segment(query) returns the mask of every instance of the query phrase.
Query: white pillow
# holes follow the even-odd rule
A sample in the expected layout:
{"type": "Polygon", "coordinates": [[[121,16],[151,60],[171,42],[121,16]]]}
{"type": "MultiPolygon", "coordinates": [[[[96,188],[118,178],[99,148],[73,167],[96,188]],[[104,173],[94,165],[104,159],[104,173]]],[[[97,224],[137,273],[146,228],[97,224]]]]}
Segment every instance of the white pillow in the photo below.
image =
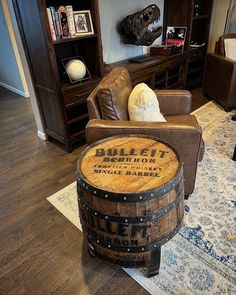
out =
{"type": "Polygon", "coordinates": [[[224,40],[225,50],[225,55],[226,57],[236,61],[236,38],[232,39],[226,39],[224,40]]]}
{"type": "Polygon", "coordinates": [[[128,104],[128,108],[129,116],[131,121],[147,121],[162,122],[166,122],[165,118],[163,116],[160,112],[159,103],[157,98],[155,92],[144,83],[139,83],[141,84],[136,85],[132,91],[129,97],[128,104]]]}

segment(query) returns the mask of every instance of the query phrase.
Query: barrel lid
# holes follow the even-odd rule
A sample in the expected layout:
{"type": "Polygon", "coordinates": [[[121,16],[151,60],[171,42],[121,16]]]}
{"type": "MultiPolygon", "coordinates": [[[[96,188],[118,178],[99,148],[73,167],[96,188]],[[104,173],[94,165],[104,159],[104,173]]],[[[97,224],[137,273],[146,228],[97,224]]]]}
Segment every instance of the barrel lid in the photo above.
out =
{"type": "Polygon", "coordinates": [[[152,191],[171,183],[179,176],[182,165],[177,151],[167,143],[154,137],[142,135],[121,135],[104,139],[94,143],[85,149],[78,160],[77,169],[77,179],[82,181],[84,186],[88,186],[101,191],[120,194],[138,193],[152,191]]]}

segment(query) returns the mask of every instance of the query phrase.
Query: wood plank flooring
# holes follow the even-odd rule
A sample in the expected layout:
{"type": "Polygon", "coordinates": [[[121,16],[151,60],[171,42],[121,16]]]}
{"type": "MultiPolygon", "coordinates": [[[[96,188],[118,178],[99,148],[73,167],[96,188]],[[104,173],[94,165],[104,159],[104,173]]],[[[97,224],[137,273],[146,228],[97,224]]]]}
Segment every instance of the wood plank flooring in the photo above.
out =
{"type": "MultiPolygon", "coordinates": [[[[79,148],[70,154],[49,142],[44,142],[38,139],[30,101],[0,87],[0,219],[0,294],[18,295],[25,294],[70,294],[96,295],[149,294],[120,268],[107,264],[96,258],[90,258],[84,246],[82,233],[47,201],[46,198],[71,183],[75,180],[76,162],[83,148],[79,148]]],[[[201,91],[195,93],[196,98],[201,96],[201,91]]]]}

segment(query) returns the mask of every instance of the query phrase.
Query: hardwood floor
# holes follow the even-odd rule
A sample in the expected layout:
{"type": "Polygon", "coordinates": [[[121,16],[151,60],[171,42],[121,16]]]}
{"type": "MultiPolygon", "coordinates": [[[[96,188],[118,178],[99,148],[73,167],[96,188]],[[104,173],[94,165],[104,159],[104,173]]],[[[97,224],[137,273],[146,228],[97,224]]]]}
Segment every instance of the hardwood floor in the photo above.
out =
{"type": "Polygon", "coordinates": [[[197,109],[208,102],[210,101],[204,96],[202,92],[202,88],[200,87],[198,88],[197,88],[191,91],[192,95],[192,111],[196,110],[197,109]]]}
{"type": "MultiPolygon", "coordinates": [[[[18,295],[23,294],[94,294],[98,295],[149,294],[119,267],[109,265],[96,258],[90,258],[84,246],[82,233],[46,200],[47,197],[75,181],[76,161],[83,148],[79,148],[70,154],[49,142],[40,141],[36,134],[36,128],[29,99],[23,98],[4,89],[0,88],[0,173],[0,294],[18,295]]],[[[200,96],[200,90],[194,96],[200,96]]]]}

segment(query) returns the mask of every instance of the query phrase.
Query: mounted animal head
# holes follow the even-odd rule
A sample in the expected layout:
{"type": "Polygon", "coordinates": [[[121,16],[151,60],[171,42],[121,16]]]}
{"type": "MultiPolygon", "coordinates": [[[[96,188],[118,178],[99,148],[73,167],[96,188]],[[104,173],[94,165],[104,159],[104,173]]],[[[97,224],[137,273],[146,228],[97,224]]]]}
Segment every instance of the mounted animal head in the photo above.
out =
{"type": "Polygon", "coordinates": [[[128,16],[122,20],[119,26],[120,33],[123,35],[123,40],[125,44],[130,44],[150,46],[162,33],[162,26],[158,26],[158,22],[160,18],[160,10],[157,5],[153,4],[138,12],[128,16]]]}

